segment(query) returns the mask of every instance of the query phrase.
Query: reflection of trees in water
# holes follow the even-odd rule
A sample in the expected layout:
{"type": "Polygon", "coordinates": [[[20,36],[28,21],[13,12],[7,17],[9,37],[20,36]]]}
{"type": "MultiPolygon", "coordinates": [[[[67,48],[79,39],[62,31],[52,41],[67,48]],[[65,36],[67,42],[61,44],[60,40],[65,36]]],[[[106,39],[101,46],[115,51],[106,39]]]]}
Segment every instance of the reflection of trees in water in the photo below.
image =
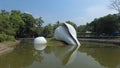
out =
{"type": "Polygon", "coordinates": [[[53,46],[47,46],[44,50],[46,54],[51,54],[53,52],[54,48],[53,46]]]}
{"type": "Polygon", "coordinates": [[[120,66],[120,49],[118,48],[80,48],[79,50],[80,52],[84,52],[88,54],[87,55],[91,56],[102,65],[109,68],[116,68],[120,66]]]}
{"type": "Polygon", "coordinates": [[[44,58],[43,54],[42,56],[42,51],[37,51],[39,50],[35,51],[34,55],[35,59],[35,61],[40,62],[41,63],[44,58]]]}
{"type": "Polygon", "coordinates": [[[54,46],[56,47],[52,46],[48,46],[43,50],[35,50],[33,45],[32,44],[28,44],[28,43],[26,44],[21,44],[16,47],[14,51],[6,55],[0,56],[0,68],[22,68],[27,67],[33,64],[33,62],[41,62],[43,61],[45,56],[47,56],[44,54],[54,54],[63,64],[67,64],[70,63],[71,60],[76,52],[74,51],[78,51],[75,49],[77,49],[76,47],[68,46],[54,46]]]}
{"type": "Polygon", "coordinates": [[[33,52],[34,54],[33,48],[31,44],[30,45],[22,44],[23,45],[18,45],[15,50],[11,53],[10,53],[7,55],[1,56],[0,59],[0,68],[19,68],[26,67],[32,64],[34,60],[33,52]],[[31,50],[32,50],[32,51],[31,52],[31,50]]]}

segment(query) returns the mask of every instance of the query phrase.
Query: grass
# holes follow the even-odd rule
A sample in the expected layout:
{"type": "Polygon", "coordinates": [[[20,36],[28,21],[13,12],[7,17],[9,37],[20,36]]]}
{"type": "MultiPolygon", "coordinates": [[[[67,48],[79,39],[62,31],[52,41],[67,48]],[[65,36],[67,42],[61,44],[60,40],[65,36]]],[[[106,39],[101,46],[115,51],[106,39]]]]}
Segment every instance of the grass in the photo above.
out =
{"type": "Polygon", "coordinates": [[[67,44],[61,41],[56,40],[53,38],[47,38],[47,45],[50,46],[63,46],[67,44]]]}
{"type": "MultiPolygon", "coordinates": [[[[83,47],[89,47],[87,48],[92,47],[93,49],[93,47],[97,48],[95,47],[120,47],[120,46],[116,44],[104,43],[90,42],[80,42],[82,48],[83,47]]],[[[52,46],[63,46],[67,45],[67,44],[61,41],[56,40],[53,38],[47,38],[47,44],[45,45],[52,46]]]]}

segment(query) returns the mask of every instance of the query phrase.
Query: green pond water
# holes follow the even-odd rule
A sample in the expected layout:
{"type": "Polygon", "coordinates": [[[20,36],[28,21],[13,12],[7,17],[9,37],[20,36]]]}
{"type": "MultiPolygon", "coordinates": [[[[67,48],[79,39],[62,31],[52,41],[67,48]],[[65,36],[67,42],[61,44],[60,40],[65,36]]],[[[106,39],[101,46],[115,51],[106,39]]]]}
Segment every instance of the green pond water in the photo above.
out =
{"type": "MultiPolygon", "coordinates": [[[[120,50],[119,46],[115,47],[113,47],[117,45],[113,44],[105,44],[97,43],[98,44],[90,43],[82,43],[81,47],[71,46],[66,45],[64,46],[47,46],[45,47],[41,45],[42,46],[35,46],[31,43],[22,43],[17,46],[16,47],[13,51],[5,55],[0,56],[0,68],[120,68],[120,50]],[[108,47],[99,47],[103,45],[108,47]],[[110,45],[110,47],[108,46],[110,45]]],[[[55,42],[54,45],[56,44],[55,42]]]]}

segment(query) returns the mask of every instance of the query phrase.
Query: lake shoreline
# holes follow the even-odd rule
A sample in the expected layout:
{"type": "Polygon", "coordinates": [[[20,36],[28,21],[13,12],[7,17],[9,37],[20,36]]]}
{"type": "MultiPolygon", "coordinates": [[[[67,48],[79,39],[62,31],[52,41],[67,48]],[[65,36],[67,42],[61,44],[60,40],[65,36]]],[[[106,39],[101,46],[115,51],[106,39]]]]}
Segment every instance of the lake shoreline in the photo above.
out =
{"type": "Polygon", "coordinates": [[[9,41],[4,43],[0,43],[0,56],[5,54],[9,53],[14,50],[15,47],[13,47],[20,43],[20,41],[18,40],[14,41],[9,41]]]}
{"type": "MultiPolygon", "coordinates": [[[[120,44],[120,39],[108,39],[104,38],[104,39],[90,38],[78,38],[79,42],[89,42],[102,43],[115,44],[120,44]]],[[[26,42],[30,41],[33,42],[34,38],[20,38],[17,40],[20,40],[22,42],[26,42]]],[[[46,38],[49,44],[54,43],[51,41],[55,41],[59,43],[61,43],[53,38],[46,38]]]]}
{"type": "Polygon", "coordinates": [[[82,38],[78,38],[79,41],[84,42],[92,42],[103,43],[107,43],[116,44],[120,44],[120,40],[114,39],[90,39],[82,38]]]}

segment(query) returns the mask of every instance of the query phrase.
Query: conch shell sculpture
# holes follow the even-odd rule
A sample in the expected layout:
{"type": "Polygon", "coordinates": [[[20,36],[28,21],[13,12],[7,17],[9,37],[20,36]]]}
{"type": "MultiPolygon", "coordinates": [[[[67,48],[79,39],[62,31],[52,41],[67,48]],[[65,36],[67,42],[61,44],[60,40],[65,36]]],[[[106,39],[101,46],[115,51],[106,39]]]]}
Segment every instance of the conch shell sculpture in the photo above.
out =
{"type": "Polygon", "coordinates": [[[80,46],[80,44],[77,38],[77,36],[76,31],[73,26],[67,23],[63,23],[61,26],[57,27],[54,33],[54,36],[56,40],[60,40],[65,42],[69,44],[70,45],[76,45],[80,46]]]}

